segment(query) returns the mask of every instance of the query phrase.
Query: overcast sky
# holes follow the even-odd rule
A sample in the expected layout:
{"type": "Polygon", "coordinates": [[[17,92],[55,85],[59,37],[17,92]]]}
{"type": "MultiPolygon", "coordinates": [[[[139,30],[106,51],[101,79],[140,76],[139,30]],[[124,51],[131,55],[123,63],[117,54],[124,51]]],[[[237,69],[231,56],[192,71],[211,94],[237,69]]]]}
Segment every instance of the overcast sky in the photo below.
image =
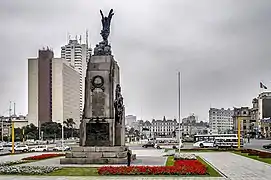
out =
{"type": "Polygon", "coordinates": [[[21,1],[12,0],[0,0],[0,75],[1,79],[0,98],[0,115],[8,113],[9,100],[15,101],[17,113],[27,114],[27,58],[37,56],[37,51],[44,46],[49,46],[54,49],[55,57],[60,57],[60,47],[67,43],[67,33],[74,35],[85,35],[85,30],[89,29],[92,47],[101,40],[100,33],[101,26],[99,10],[102,9],[107,15],[111,7],[115,12],[112,22],[110,40],[115,58],[119,63],[121,70],[121,82],[127,114],[137,115],[139,119],[150,119],[154,118],[161,119],[164,115],[169,118],[177,117],[178,113],[177,72],[181,71],[182,78],[181,87],[182,118],[194,112],[202,120],[207,120],[209,107],[226,108],[236,106],[251,106],[251,101],[259,92],[259,82],[263,81],[265,85],[271,88],[271,0],[265,0],[258,1],[252,0],[164,0],[138,0],[134,1],[118,0],[51,0],[44,1],[34,0],[21,1]]]}

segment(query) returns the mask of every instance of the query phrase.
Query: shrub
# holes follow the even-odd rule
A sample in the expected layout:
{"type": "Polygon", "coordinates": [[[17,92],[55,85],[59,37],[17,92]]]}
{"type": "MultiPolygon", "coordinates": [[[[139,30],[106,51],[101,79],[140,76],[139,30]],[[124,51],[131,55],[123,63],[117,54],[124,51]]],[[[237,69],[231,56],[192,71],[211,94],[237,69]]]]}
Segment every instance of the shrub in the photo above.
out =
{"type": "Polygon", "coordinates": [[[177,154],[177,152],[174,156],[174,160],[196,160],[197,159],[195,155],[193,154],[177,154]]]}
{"type": "Polygon", "coordinates": [[[49,173],[54,171],[57,170],[62,169],[58,167],[36,166],[2,166],[0,169],[0,174],[6,175],[9,174],[29,175],[39,175],[49,173]]]}

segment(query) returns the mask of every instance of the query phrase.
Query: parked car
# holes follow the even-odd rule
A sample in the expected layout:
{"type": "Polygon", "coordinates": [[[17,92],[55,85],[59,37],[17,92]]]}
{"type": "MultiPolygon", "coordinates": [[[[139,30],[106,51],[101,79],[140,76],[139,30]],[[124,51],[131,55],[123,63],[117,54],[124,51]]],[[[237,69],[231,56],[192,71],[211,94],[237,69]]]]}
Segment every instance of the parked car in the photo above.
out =
{"type": "Polygon", "coordinates": [[[3,148],[5,151],[10,151],[11,153],[12,149],[12,145],[10,144],[5,144],[4,143],[3,148]]]}
{"type": "Polygon", "coordinates": [[[147,142],[149,143],[147,143],[142,146],[143,148],[147,148],[152,147],[150,148],[155,148],[155,143],[147,142]]]}
{"type": "Polygon", "coordinates": [[[30,148],[26,145],[19,145],[15,146],[14,150],[15,148],[15,151],[27,152],[29,149],[30,148]]]}
{"type": "Polygon", "coordinates": [[[262,146],[264,147],[262,148],[267,149],[271,149],[271,144],[267,144],[262,146]]]}
{"type": "Polygon", "coordinates": [[[53,149],[53,151],[69,151],[70,149],[70,147],[65,145],[56,145],[53,149]]]}
{"type": "Polygon", "coordinates": [[[35,152],[43,152],[48,151],[48,146],[46,145],[40,145],[35,147],[31,149],[30,150],[30,151],[35,152]]]}
{"type": "Polygon", "coordinates": [[[200,141],[195,143],[194,142],[193,147],[198,147],[202,148],[207,147],[213,147],[214,146],[214,142],[210,141],[200,141]]]}
{"type": "Polygon", "coordinates": [[[0,151],[4,150],[3,145],[0,145],[0,151]]]}

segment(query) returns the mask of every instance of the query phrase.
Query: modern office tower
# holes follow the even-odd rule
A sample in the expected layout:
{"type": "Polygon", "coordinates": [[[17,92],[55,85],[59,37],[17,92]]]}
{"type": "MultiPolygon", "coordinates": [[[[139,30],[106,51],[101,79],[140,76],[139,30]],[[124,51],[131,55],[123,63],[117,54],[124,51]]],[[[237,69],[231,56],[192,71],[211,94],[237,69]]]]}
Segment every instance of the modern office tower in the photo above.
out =
{"type": "Polygon", "coordinates": [[[91,48],[88,47],[88,37],[86,33],[86,41],[85,43],[81,43],[81,35],[79,40],[78,42],[77,38],[74,40],[69,40],[68,44],[64,46],[61,47],[61,57],[69,62],[71,66],[73,66],[78,73],[79,71],[80,77],[80,107],[81,117],[83,113],[84,101],[85,81],[87,66],[87,64],[91,54],[91,48]]]}
{"type": "Polygon", "coordinates": [[[28,61],[28,118],[29,124],[32,123],[36,126],[40,127],[40,125],[46,122],[57,122],[62,124],[65,120],[69,118],[73,118],[77,126],[79,126],[80,118],[80,74],[68,63],[64,59],[58,58],[54,58],[54,53],[49,49],[39,50],[38,58],[29,58],[28,61]]]}

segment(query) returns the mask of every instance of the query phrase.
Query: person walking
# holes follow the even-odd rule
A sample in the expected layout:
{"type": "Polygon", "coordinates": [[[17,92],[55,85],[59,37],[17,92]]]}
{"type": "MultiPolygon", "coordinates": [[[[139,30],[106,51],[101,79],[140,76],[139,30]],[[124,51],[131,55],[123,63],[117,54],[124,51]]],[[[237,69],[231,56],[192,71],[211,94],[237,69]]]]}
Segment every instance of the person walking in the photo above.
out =
{"type": "Polygon", "coordinates": [[[130,166],[131,160],[131,155],[132,155],[130,150],[128,148],[127,153],[127,166],[130,166]]]}

